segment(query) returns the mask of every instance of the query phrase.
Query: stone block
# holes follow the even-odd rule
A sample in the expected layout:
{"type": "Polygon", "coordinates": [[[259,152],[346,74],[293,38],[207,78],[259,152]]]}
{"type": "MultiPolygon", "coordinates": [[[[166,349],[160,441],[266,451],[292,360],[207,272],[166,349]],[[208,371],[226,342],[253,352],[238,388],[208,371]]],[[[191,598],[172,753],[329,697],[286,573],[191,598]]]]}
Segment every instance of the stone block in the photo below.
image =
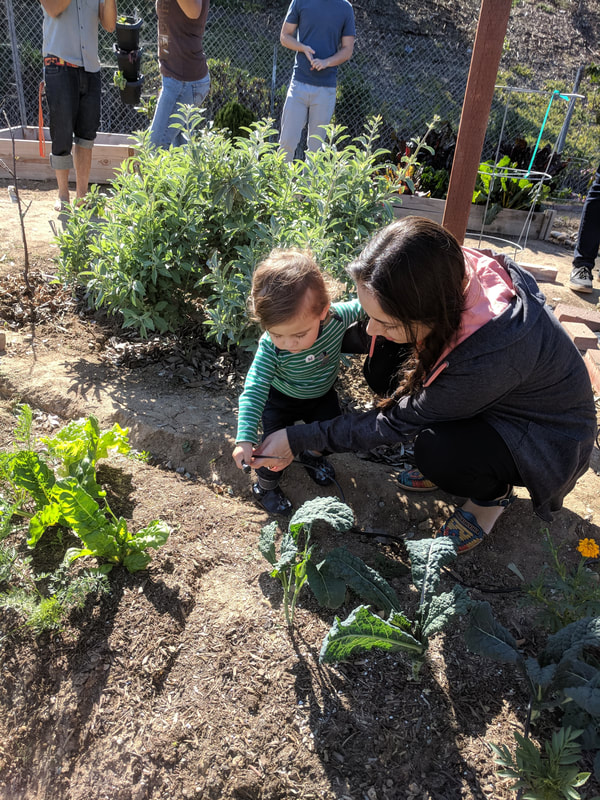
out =
{"type": "Polygon", "coordinates": [[[520,263],[519,265],[529,272],[538,282],[549,282],[554,283],[556,280],[558,272],[558,268],[544,266],[542,265],[526,263],[520,263]]]}
{"type": "Polygon", "coordinates": [[[583,351],[593,349],[598,349],[598,340],[595,334],[584,323],[567,321],[561,323],[579,350],[583,351]]]}
{"type": "Polygon", "coordinates": [[[600,312],[591,307],[582,307],[564,303],[559,303],[554,310],[554,313],[560,322],[578,322],[586,325],[591,331],[600,331],[600,312]]]}
{"type": "Polygon", "coordinates": [[[584,361],[588,370],[593,388],[595,394],[600,395],[600,350],[588,349],[584,356],[584,361]]]}

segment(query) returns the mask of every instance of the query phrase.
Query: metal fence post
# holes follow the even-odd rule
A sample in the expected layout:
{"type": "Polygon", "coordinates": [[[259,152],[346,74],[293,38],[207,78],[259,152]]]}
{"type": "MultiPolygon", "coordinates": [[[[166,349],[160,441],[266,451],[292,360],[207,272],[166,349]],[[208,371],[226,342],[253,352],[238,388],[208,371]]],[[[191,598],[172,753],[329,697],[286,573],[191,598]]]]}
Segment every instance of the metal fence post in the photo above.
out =
{"type": "Polygon", "coordinates": [[[270,114],[273,119],[274,116],[274,111],[275,97],[276,85],[277,63],[277,44],[275,44],[273,50],[273,60],[272,69],[271,86],[270,109],[270,114]]]}
{"type": "Polygon", "coordinates": [[[19,52],[14,19],[12,0],[5,0],[9,34],[11,45],[13,64],[13,74],[15,79],[21,122],[23,127],[27,127],[27,121],[24,91],[19,52]]]}
{"type": "Polygon", "coordinates": [[[578,94],[580,84],[584,69],[581,65],[578,69],[573,88],[572,95],[564,122],[556,144],[556,152],[560,154],[563,152],[566,138],[574,110],[577,99],[576,95],[578,94]]]}

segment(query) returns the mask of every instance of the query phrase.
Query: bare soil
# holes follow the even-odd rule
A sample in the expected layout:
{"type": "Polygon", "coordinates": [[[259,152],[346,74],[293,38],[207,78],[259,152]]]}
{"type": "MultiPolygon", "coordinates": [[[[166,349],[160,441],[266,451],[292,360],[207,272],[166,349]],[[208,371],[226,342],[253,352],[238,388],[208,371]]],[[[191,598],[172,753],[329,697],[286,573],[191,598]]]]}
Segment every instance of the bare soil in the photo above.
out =
{"type": "MultiPolygon", "coordinates": [[[[335,615],[318,607],[308,592],[302,596],[293,633],[284,626],[280,586],[271,578],[257,549],[258,533],[269,517],[251,502],[250,479],[236,469],[230,457],[235,429],[236,400],[249,359],[243,353],[221,353],[197,335],[140,342],[84,308],[61,285],[52,283],[57,249],[52,240],[54,186],[30,183],[21,187],[24,200],[31,203],[26,219],[33,301],[24,298],[23,251],[16,207],[0,185],[0,313],[8,342],[0,362],[0,449],[11,446],[15,405],[27,401],[36,411],[36,434],[43,435],[70,419],[95,413],[104,427],[116,421],[129,428],[132,445],[151,454],[150,464],[114,456],[103,465],[101,474],[119,510],[136,527],[159,517],[172,525],[172,534],[144,572],[133,575],[113,569],[110,594],[71,616],[63,631],[35,638],[8,618],[2,622],[9,635],[0,642],[0,799],[8,800],[148,800],[190,798],[385,800],[506,800],[512,795],[495,771],[488,742],[511,744],[513,731],[524,729],[527,695],[516,671],[467,652],[459,623],[433,640],[419,683],[410,679],[410,666],[401,658],[379,654],[337,667],[320,667],[317,653],[335,615]]],[[[428,536],[451,512],[457,499],[439,491],[407,497],[400,489],[391,466],[346,455],[333,456],[340,486],[361,530],[378,530],[386,536],[347,535],[343,544],[389,578],[409,617],[416,604],[403,539],[428,536]]],[[[539,652],[545,635],[523,602],[513,564],[530,581],[546,561],[540,524],[523,489],[516,503],[505,513],[486,542],[457,562],[444,588],[458,580],[471,588],[472,596],[488,600],[528,654],[539,652]]],[[[568,563],[575,563],[578,538],[599,538],[600,453],[595,449],[592,462],[550,528],[568,563]]],[[[558,282],[541,285],[549,301],[596,305],[598,293],[580,297],[566,288],[572,250],[567,246],[533,240],[519,261],[558,267],[558,282]]],[[[282,485],[296,507],[321,492],[295,464],[282,485]]],[[[368,402],[356,363],[341,377],[340,392],[350,409],[368,402]]],[[[57,547],[45,537],[35,551],[41,569],[56,567],[57,547]]],[[[556,228],[571,235],[576,231],[580,206],[560,210],[556,228]]],[[[325,529],[316,535],[323,552],[340,543],[325,529]]],[[[589,799],[600,790],[592,781],[582,791],[589,799]]],[[[343,617],[357,602],[351,596],[339,613],[343,617]]],[[[25,552],[21,538],[8,540],[25,552]]]]}

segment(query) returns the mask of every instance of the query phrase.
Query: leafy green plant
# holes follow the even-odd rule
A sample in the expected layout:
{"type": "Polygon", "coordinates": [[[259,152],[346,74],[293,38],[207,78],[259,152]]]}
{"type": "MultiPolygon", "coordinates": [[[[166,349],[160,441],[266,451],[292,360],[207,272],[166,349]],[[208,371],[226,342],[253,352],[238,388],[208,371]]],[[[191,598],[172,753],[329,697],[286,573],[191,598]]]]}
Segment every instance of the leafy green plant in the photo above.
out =
{"type": "MultiPolygon", "coordinates": [[[[526,732],[530,721],[534,720],[544,711],[552,711],[561,715],[563,725],[577,730],[583,748],[590,751],[600,751],[600,660],[597,655],[600,644],[600,617],[588,617],[575,621],[548,637],[546,645],[537,658],[525,657],[518,649],[515,641],[510,632],[495,619],[489,603],[480,603],[472,608],[470,623],[465,634],[467,644],[472,651],[515,666],[524,677],[530,695],[526,732]]],[[[600,774],[600,759],[596,758],[597,770],[600,774]]]]}
{"type": "Polygon", "coordinates": [[[126,431],[116,424],[109,430],[101,431],[96,417],[71,422],[54,436],[40,438],[40,445],[45,445],[45,451],[35,452],[31,434],[32,414],[29,406],[20,406],[16,437],[21,446],[14,451],[0,454],[0,480],[11,489],[14,499],[11,504],[23,515],[29,517],[29,547],[33,548],[47,529],[53,525],[71,529],[83,543],[83,547],[68,549],[66,556],[70,561],[83,556],[94,556],[106,561],[101,570],[108,573],[113,564],[122,564],[131,572],[144,569],[151,560],[147,548],[157,548],[166,542],[169,534],[169,527],[161,521],[154,521],[138,532],[130,532],[125,519],[116,517],[108,505],[105,491],[96,481],[96,463],[113,449],[126,454],[130,449],[126,431]],[[27,507],[28,501],[34,503],[32,512],[27,507]]]}
{"type": "Polygon", "coordinates": [[[154,117],[158,98],[156,94],[150,94],[141,98],[140,105],[135,106],[135,111],[144,116],[150,121],[152,121],[154,117]]]}
{"type": "Polygon", "coordinates": [[[541,571],[531,583],[524,588],[530,603],[541,607],[540,620],[550,631],[555,632],[576,620],[588,616],[600,616],[600,593],[598,575],[583,555],[575,568],[569,568],[560,555],[561,545],[555,546],[548,529],[543,529],[544,543],[550,557],[550,563],[544,565],[541,571]]]}
{"type": "Polygon", "coordinates": [[[334,624],[323,642],[320,654],[320,661],[325,663],[347,659],[353,655],[374,649],[380,649],[390,652],[403,652],[411,658],[414,678],[418,676],[428,645],[429,637],[443,629],[454,616],[466,613],[473,603],[464,589],[456,584],[451,591],[438,594],[441,569],[456,558],[456,549],[451,539],[444,537],[434,539],[415,541],[406,544],[410,557],[413,582],[419,591],[419,602],[413,622],[399,610],[397,602],[389,611],[388,619],[382,619],[366,606],[359,606],[343,621],[336,617],[334,624]]]}
{"type": "Polygon", "coordinates": [[[262,78],[257,77],[246,70],[233,65],[229,59],[222,60],[209,58],[207,62],[210,74],[211,84],[211,89],[206,101],[207,117],[214,119],[219,110],[231,101],[235,101],[253,113],[255,119],[268,118],[270,110],[270,91],[268,83],[262,78]]]}
{"type": "Polygon", "coordinates": [[[113,84],[121,90],[126,89],[127,81],[122,71],[118,71],[114,71],[113,76],[113,84]]]}
{"type": "Polygon", "coordinates": [[[141,141],[135,158],[128,159],[120,170],[110,200],[90,191],[88,207],[71,216],[60,238],[60,263],[63,277],[85,283],[89,304],[121,316],[123,326],[136,328],[144,337],[151,331],[175,330],[189,319],[203,319],[208,335],[222,344],[256,345],[256,325],[248,319],[246,304],[254,268],[274,247],[310,247],[322,268],[347,281],[345,266],[373,231],[392,218],[385,176],[376,174],[376,166],[386,152],[375,148],[380,120],[370,120],[363,136],[350,143],[341,129],[330,125],[323,148],[308,154],[306,163],[285,164],[269,122],[254,123],[250,137],[231,140],[224,132],[205,127],[201,111],[187,106],[180,114],[178,125],[187,132],[188,146],[164,151],[150,149],[141,141]]]}
{"type": "Polygon", "coordinates": [[[423,136],[414,138],[407,144],[404,152],[399,155],[398,165],[387,170],[387,177],[393,190],[401,194],[407,191],[412,194],[415,190],[414,177],[420,166],[420,161],[423,152],[432,156],[435,151],[427,142],[428,137],[438,124],[441,118],[434,116],[423,136]]]}
{"type": "Polygon", "coordinates": [[[550,187],[538,181],[533,182],[527,176],[526,170],[518,171],[515,163],[507,156],[503,156],[496,165],[493,160],[485,161],[480,164],[472,200],[473,204],[484,205],[489,202],[485,220],[485,224],[492,222],[502,208],[518,210],[540,209],[541,204],[550,192],[550,187]],[[524,174],[519,177],[519,172],[524,174]]]}
{"type": "Polygon", "coordinates": [[[218,110],[214,117],[214,127],[220,129],[227,129],[230,133],[231,139],[240,136],[248,138],[249,134],[248,130],[243,129],[248,128],[252,123],[256,121],[256,117],[251,110],[234,100],[231,100],[218,110]]]}
{"type": "Polygon", "coordinates": [[[435,198],[442,199],[446,197],[449,181],[449,174],[448,170],[443,168],[439,169],[427,165],[418,170],[415,184],[418,191],[425,194],[430,197],[435,198]]]}
{"type": "Polygon", "coordinates": [[[590,772],[579,772],[576,765],[582,757],[581,747],[577,740],[582,731],[566,727],[554,732],[551,741],[545,741],[543,752],[530,740],[515,731],[514,736],[517,743],[514,757],[506,745],[490,745],[495,755],[494,761],[502,768],[497,771],[500,776],[515,781],[510,787],[512,791],[519,791],[523,800],[581,800],[581,795],[575,790],[587,782],[590,776],[590,772]]]}
{"type": "Polygon", "coordinates": [[[275,540],[278,527],[277,522],[271,523],[263,528],[259,540],[259,549],[261,553],[272,566],[270,575],[280,580],[283,588],[283,601],[286,623],[292,626],[297,599],[300,591],[308,579],[308,566],[314,547],[311,543],[311,533],[314,523],[318,521],[327,522],[336,532],[348,531],[354,523],[353,513],[349,507],[333,498],[317,498],[304,504],[291,518],[287,531],[283,534],[278,557],[276,553],[275,540]]]}
{"type": "Polygon", "coordinates": [[[31,568],[31,557],[21,558],[13,547],[0,546],[0,608],[13,610],[36,635],[48,630],[60,629],[66,616],[76,609],[82,609],[89,596],[106,594],[109,590],[106,576],[99,570],[88,570],[72,576],[65,561],[54,573],[34,575],[31,568]]]}

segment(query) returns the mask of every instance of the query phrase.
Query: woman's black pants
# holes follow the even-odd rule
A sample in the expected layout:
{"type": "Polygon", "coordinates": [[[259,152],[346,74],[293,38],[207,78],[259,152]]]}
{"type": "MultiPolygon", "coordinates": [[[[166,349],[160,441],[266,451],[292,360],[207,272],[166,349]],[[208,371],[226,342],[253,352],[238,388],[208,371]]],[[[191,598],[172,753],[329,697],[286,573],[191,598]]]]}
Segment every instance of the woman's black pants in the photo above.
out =
{"type": "Polygon", "coordinates": [[[524,485],[509,448],[493,427],[479,417],[472,419],[438,423],[422,429],[417,436],[414,443],[415,464],[424,476],[448,493],[477,500],[488,501],[504,496],[509,485],[524,485]]]}

